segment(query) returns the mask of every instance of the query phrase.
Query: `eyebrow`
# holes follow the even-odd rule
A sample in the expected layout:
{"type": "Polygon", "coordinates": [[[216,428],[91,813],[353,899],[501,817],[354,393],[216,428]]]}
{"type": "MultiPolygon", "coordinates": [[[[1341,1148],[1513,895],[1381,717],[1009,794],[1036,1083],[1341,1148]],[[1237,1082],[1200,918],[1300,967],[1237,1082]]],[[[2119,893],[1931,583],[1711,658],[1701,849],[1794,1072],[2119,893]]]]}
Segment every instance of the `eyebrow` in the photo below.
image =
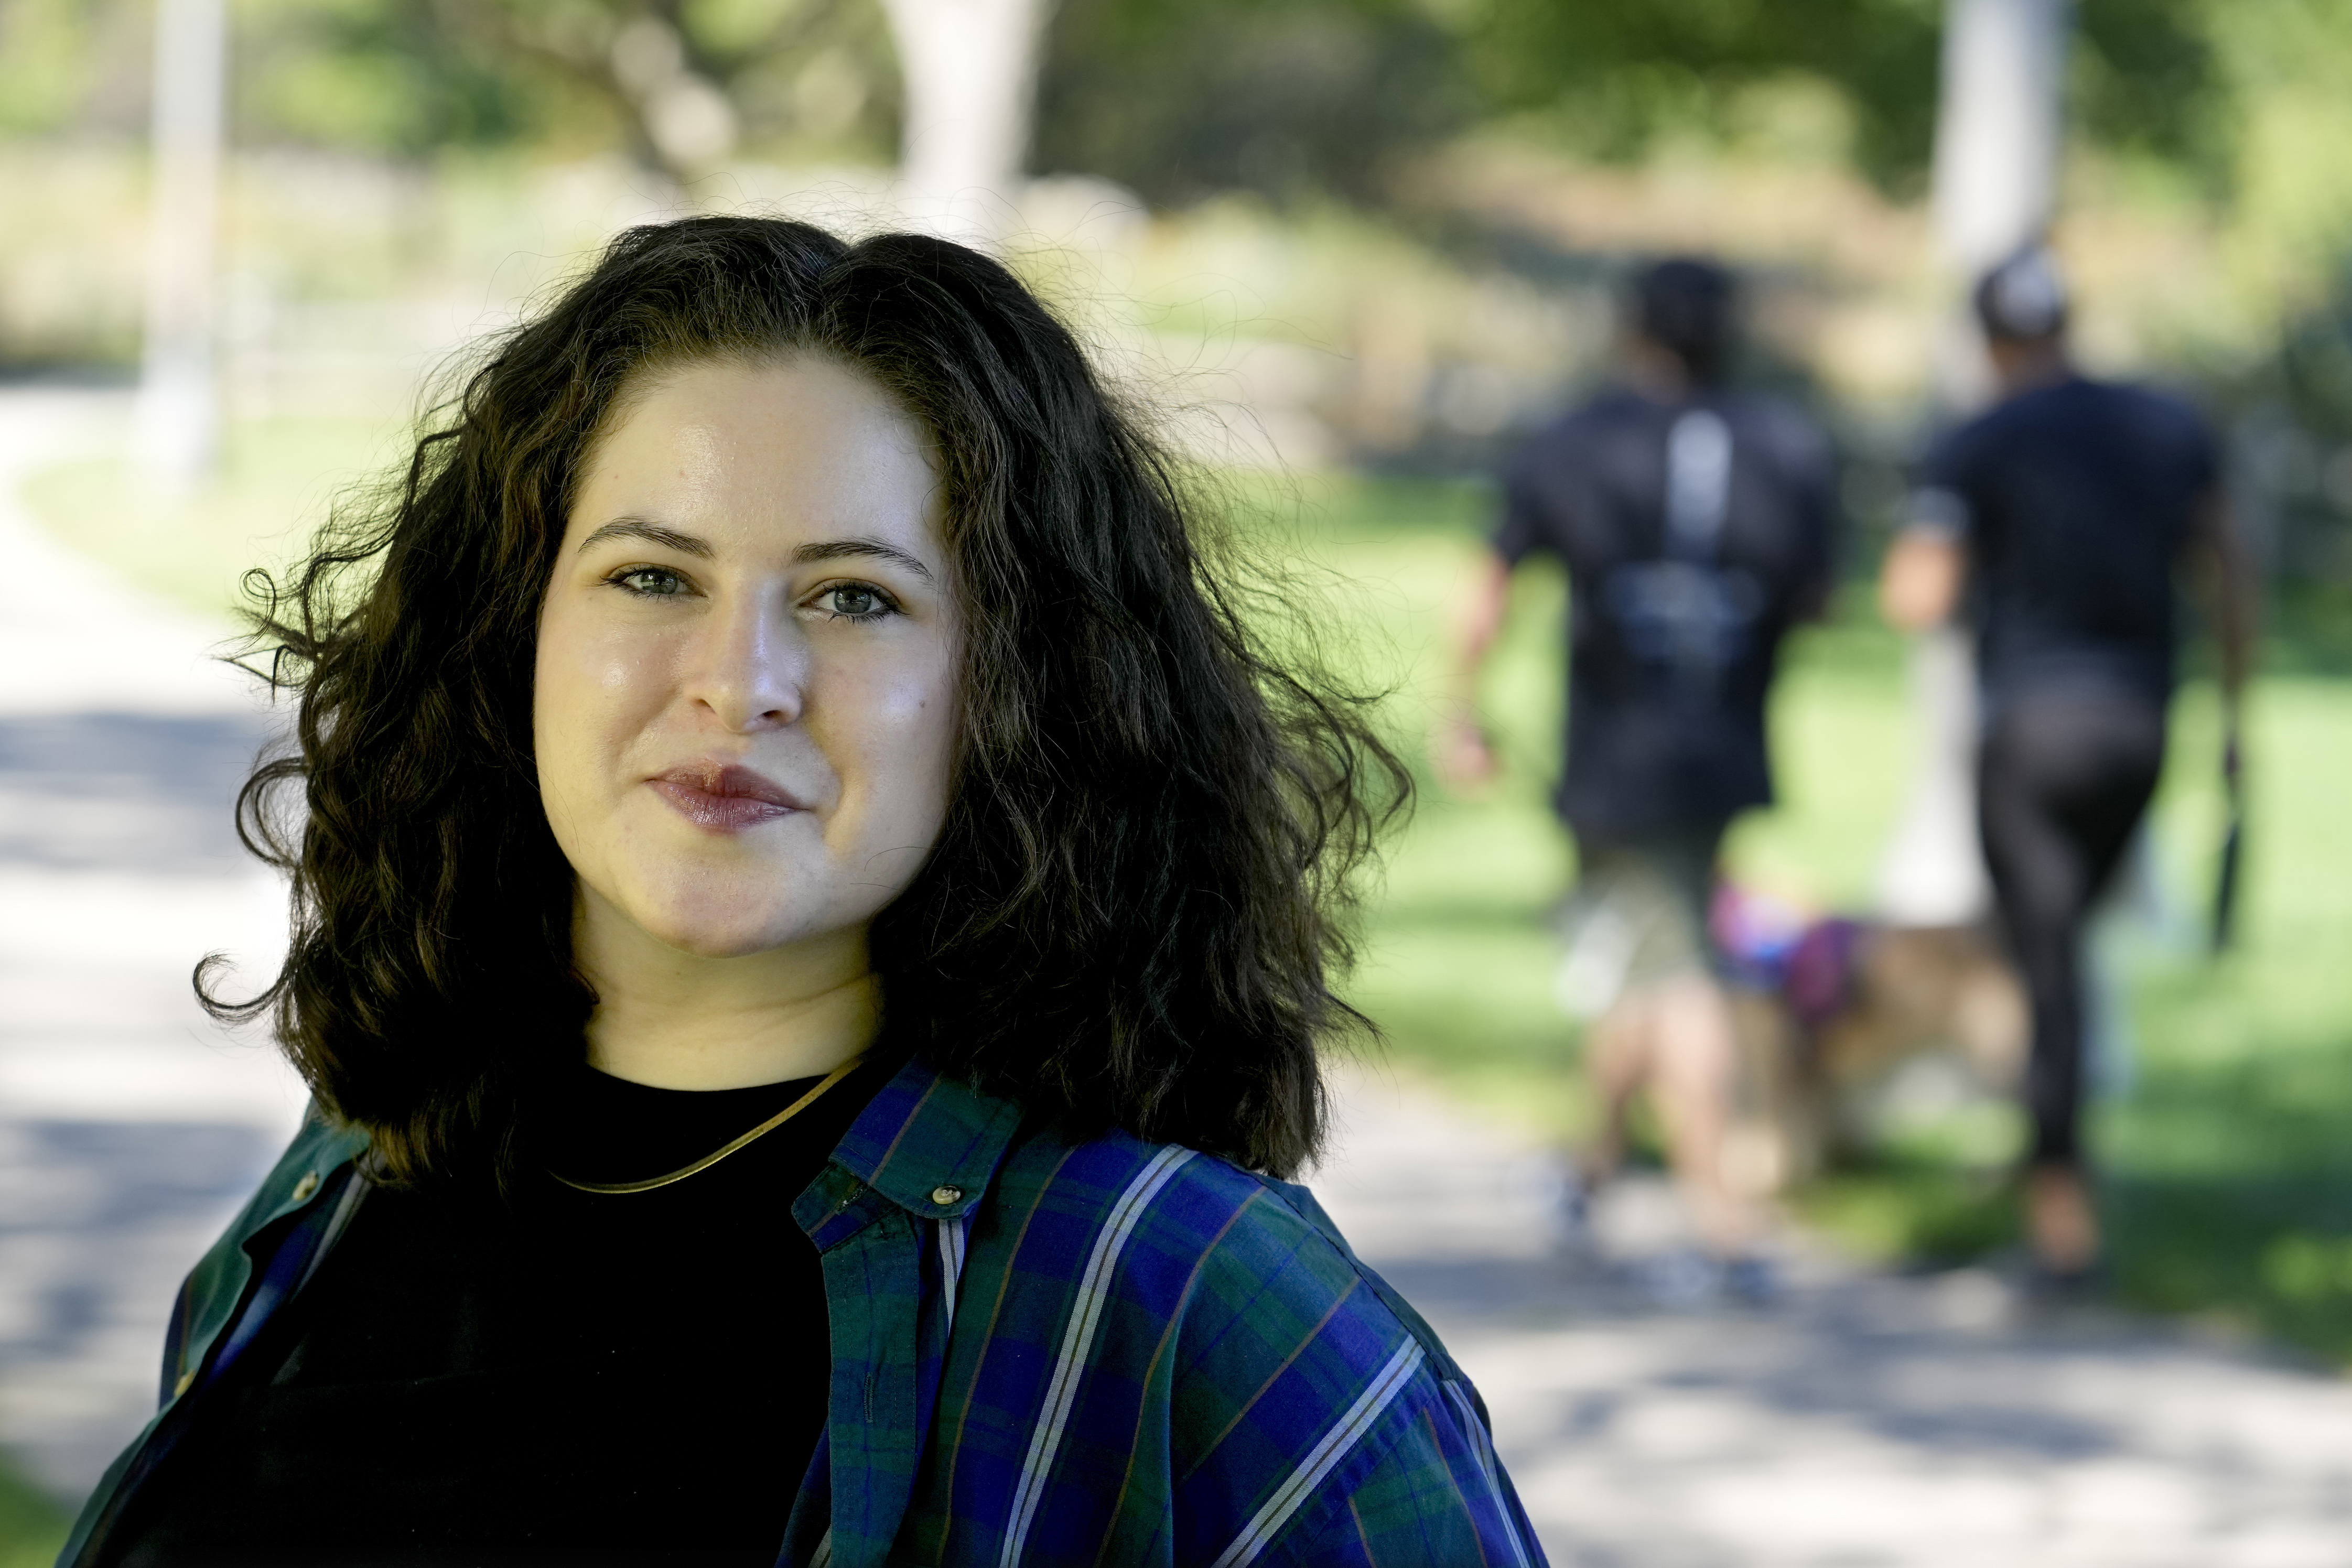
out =
{"type": "Polygon", "coordinates": [[[615,538],[635,538],[700,559],[709,559],[716,553],[709,542],[698,537],[639,517],[625,517],[602,524],[583,539],[578,553],[583,553],[595,545],[615,538]]]}
{"type": "MultiPolygon", "coordinates": [[[[583,553],[600,543],[617,538],[637,538],[706,560],[714,557],[716,549],[704,538],[643,518],[627,516],[602,524],[583,539],[578,553],[583,553]]],[[[867,558],[891,562],[909,570],[929,583],[937,581],[935,571],[918,557],[882,541],[864,537],[806,543],[794,549],[792,559],[796,565],[854,558],[867,558]]]]}
{"type": "Polygon", "coordinates": [[[793,559],[798,565],[827,560],[860,557],[880,559],[899,565],[916,573],[928,582],[936,580],[935,573],[925,562],[908,552],[878,540],[861,537],[804,544],[793,549],[793,559]]]}

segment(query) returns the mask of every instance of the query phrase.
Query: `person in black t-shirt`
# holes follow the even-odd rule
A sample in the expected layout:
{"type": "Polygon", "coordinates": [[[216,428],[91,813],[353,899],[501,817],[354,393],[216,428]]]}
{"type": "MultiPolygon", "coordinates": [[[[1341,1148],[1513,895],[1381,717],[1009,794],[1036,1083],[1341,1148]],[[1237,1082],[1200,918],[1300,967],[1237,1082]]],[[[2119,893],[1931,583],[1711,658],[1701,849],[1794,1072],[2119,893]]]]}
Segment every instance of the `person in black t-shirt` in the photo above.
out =
{"type": "Polygon", "coordinates": [[[1505,470],[1503,515],[1460,627],[1461,695],[1435,737],[1439,770],[1457,786],[1484,782],[1496,764],[1475,715],[1475,675],[1504,620],[1510,572],[1527,556],[1547,550],[1565,563],[1571,589],[1566,766],[1555,801],[1579,848],[1580,882],[1564,912],[1571,950],[1564,978],[1572,1003],[1599,1016],[1586,1061],[1609,1116],[1588,1174],[1603,1176],[1619,1157],[1626,1101],[1645,1083],[1659,1102],[1675,1165],[1700,1228],[1737,1291],[1759,1281],[1753,1201],[1725,1169],[1722,1153],[1735,1058],[1731,1016],[1712,971],[1706,917],[1718,842],[1735,815],[1772,800],[1764,712],[1784,633],[1822,608],[1829,580],[1835,465],[1823,435],[1794,409],[1723,387],[1733,320],[1732,278],[1711,263],[1681,259],[1656,265],[1639,279],[1624,348],[1625,382],[1535,434],[1505,470]]]}
{"type": "Polygon", "coordinates": [[[1990,271],[1974,297],[2001,393],[1997,405],[1942,440],[1927,459],[1907,526],[1887,557],[1881,601],[1890,622],[1917,631],[1964,612],[1974,631],[1982,708],[1978,800],[1982,842],[2000,919],[2031,1000],[2032,1046],[2023,1092],[2032,1126],[2027,1187],[2029,1236],[2038,1268],[2053,1281],[2078,1279],[2095,1264],[2099,1239],[2078,1141],[2083,1073],[2082,926],[2139,823],[2161,771],[2174,672],[2176,573],[2189,568],[2210,600],[2231,754],[2250,644],[2250,580],[2228,523],[2214,443],[2200,415],[2175,398],[2082,377],[2067,354],[2065,288],[2053,263],[2038,246],[1990,271]]]}

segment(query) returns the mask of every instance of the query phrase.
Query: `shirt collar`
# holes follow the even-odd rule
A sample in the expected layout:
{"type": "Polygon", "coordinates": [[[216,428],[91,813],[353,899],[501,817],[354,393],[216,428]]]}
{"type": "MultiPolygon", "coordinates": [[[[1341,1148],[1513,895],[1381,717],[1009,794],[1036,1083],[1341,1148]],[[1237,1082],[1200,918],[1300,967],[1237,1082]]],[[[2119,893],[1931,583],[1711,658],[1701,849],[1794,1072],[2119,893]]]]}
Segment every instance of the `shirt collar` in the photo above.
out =
{"type": "Polygon", "coordinates": [[[892,1202],[923,1218],[959,1218],[976,1204],[991,1181],[1019,1122],[1021,1111],[1013,1103],[970,1089],[918,1061],[910,1061],[875,1095],[836,1146],[833,1160],[892,1202]]]}

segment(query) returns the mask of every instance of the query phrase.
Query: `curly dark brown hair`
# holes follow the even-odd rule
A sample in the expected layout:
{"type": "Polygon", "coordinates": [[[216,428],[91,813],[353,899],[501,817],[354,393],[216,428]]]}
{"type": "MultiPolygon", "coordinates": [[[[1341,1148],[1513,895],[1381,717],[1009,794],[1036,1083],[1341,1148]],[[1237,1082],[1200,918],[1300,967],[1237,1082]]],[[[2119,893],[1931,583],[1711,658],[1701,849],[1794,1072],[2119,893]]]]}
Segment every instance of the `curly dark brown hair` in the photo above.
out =
{"type": "Polygon", "coordinates": [[[258,767],[239,798],[239,826],[255,852],[292,875],[293,943],[275,983],[248,1001],[225,999],[200,967],[196,988],[216,1017],[268,1016],[326,1114],[368,1129],[380,1173],[401,1182],[506,1168],[534,1081],[578,1057],[593,996],[572,963],[572,874],[544,821],[530,741],[535,626],[584,452],[637,377],[694,361],[824,353],[892,390],[936,436],[968,634],[961,745],[947,823],[924,871],[876,923],[871,947],[885,1001],[884,1043],[1081,1132],[1113,1126],[1286,1175],[1315,1153],[1326,1123],[1318,1043],[1366,1024],[1329,987],[1347,957],[1350,875],[1411,793],[1408,774],[1374,730],[1366,701],[1269,649],[1171,464],[1101,385],[1075,339],[1003,265],[946,240],[898,233],[852,244],[798,222],[719,216],[631,229],[573,287],[506,337],[422,430],[403,479],[331,518],[305,561],[281,581],[255,574],[257,646],[299,703],[295,747],[258,767]]]}

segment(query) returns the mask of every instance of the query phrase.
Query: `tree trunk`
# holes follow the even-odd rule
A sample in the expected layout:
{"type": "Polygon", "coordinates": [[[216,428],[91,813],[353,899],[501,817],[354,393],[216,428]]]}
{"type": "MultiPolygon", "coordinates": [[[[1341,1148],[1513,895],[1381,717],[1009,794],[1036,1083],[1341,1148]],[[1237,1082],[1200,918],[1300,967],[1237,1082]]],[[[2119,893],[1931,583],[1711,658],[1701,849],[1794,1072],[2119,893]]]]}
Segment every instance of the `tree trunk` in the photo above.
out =
{"type": "Polygon", "coordinates": [[[142,467],[164,485],[185,487],[211,475],[217,463],[220,421],[214,350],[217,209],[222,156],[226,40],[224,0],[159,0],[154,40],[151,225],[142,376],[136,414],[135,442],[142,467]]]}
{"type": "MultiPolygon", "coordinates": [[[[1967,287],[1990,267],[2040,237],[2051,221],[2061,160],[2063,122],[2063,66],[2069,20],[2065,0],[1948,0],[1934,170],[1936,225],[1946,262],[1967,287]]],[[[1979,726],[1971,643],[1960,628],[1941,628],[1914,639],[1909,657],[1909,687],[1917,736],[1911,795],[1881,861],[1877,889],[1880,915],[1895,925],[1949,925],[1979,919],[1990,906],[1990,890],[1978,839],[1974,769],[1979,726]]],[[[1963,311],[1948,326],[1939,352],[1936,381],[1948,413],[1963,413],[1990,395],[1990,378],[1973,321],[1963,311]]]]}
{"type": "Polygon", "coordinates": [[[990,245],[1010,231],[1026,151],[1039,46],[1053,0],[883,0],[898,47],[906,99],[900,171],[905,217],[920,227],[972,244],[990,245]]]}
{"type": "Polygon", "coordinates": [[[1942,87],[1934,162],[1935,209],[1939,240],[1951,264],[1969,279],[2041,235],[2051,220],[2062,153],[2063,76],[2068,22],[2065,0],[1949,0],[1942,62],[1942,87]]]}

